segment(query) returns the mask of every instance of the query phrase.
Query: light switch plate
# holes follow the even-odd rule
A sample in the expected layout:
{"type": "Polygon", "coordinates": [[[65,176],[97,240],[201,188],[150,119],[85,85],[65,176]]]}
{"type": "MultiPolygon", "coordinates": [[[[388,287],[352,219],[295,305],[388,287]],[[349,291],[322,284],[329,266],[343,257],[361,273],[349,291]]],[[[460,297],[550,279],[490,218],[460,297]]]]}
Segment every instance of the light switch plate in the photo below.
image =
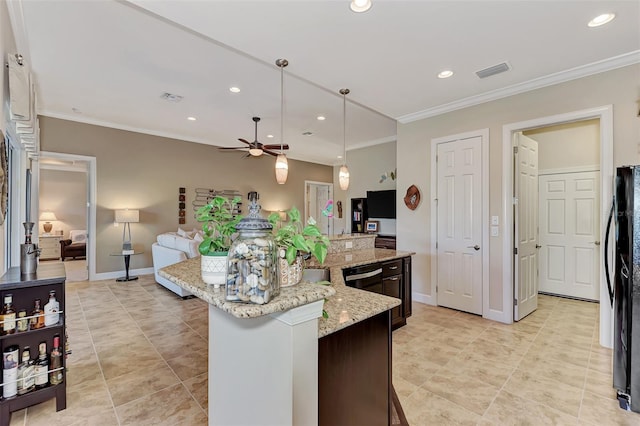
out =
{"type": "Polygon", "coordinates": [[[492,237],[496,237],[499,236],[499,227],[497,226],[491,226],[491,235],[492,237]]]}
{"type": "Polygon", "coordinates": [[[491,225],[497,226],[498,224],[499,226],[499,217],[497,216],[492,216],[491,219],[491,225]]]}

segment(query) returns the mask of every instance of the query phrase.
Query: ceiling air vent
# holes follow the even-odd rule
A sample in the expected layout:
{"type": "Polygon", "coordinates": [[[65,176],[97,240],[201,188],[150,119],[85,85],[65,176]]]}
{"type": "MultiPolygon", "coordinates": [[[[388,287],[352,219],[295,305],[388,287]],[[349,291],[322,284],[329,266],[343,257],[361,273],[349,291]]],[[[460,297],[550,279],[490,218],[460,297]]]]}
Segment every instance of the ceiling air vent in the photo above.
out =
{"type": "Polygon", "coordinates": [[[505,62],[499,64],[477,71],[476,74],[481,79],[489,77],[510,70],[509,64],[505,62]]]}
{"type": "Polygon", "coordinates": [[[166,92],[161,95],[161,98],[167,101],[172,102],[180,102],[183,98],[182,96],[166,92]]]}

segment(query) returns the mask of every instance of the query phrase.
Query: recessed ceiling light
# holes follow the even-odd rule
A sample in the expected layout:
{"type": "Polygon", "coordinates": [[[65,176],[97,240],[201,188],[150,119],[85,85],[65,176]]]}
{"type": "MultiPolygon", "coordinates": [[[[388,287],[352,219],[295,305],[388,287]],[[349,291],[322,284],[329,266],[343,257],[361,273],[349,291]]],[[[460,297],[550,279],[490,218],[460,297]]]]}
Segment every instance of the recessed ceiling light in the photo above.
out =
{"type": "Polygon", "coordinates": [[[451,77],[454,74],[453,71],[449,70],[442,70],[438,75],[437,74],[438,78],[443,79],[451,77]]]}
{"type": "Polygon", "coordinates": [[[239,93],[241,91],[240,88],[233,86],[234,87],[230,87],[229,90],[233,93],[239,93]]]}
{"type": "Polygon", "coordinates": [[[268,133],[267,138],[274,138],[274,135],[270,134],[269,135],[268,133]]]}
{"type": "Polygon", "coordinates": [[[188,119],[186,120],[192,121],[196,121],[196,117],[190,116],[186,118],[188,119]]]}
{"type": "Polygon", "coordinates": [[[372,5],[371,0],[351,0],[350,7],[352,11],[359,13],[365,12],[370,9],[372,5]]]}
{"type": "Polygon", "coordinates": [[[342,155],[338,155],[337,157],[338,159],[342,159],[344,157],[342,155]]]}
{"type": "Polygon", "coordinates": [[[322,115],[318,115],[320,116],[317,116],[317,120],[322,121],[326,120],[326,117],[322,115]]]}
{"type": "Polygon", "coordinates": [[[596,27],[607,24],[608,23],[612,21],[615,17],[615,13],[606,13],[598,16],[592,19],[588,24],[589,27],[596,27]]]}

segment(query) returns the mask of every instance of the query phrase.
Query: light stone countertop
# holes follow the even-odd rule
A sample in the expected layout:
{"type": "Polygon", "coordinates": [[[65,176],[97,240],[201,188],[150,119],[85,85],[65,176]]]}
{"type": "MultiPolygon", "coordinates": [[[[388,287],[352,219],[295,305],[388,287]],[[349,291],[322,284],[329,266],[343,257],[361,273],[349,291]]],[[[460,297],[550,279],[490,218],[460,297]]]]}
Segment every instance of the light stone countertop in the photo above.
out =
{"type": "Polygon", "coordinates": [[[367,249],[328,255],[323,266],[308,261],[306,267],[330,268],[331,286],[302,282],[292,287],[282,288],[280,294],[269,303],[262,305],[247,304],[225,301],[224,288],[216,289],[200,280],[200,258],[191,259],[160,269],[159,274],[189,291],[201,299],[238,318],[250,318],[284,311],[325,298],[324,308],[329,318],[320,318],[318,333],[319,338],[330,334],[383,312],[401,304],[399,299],[346,286],[341,269],[406,257],[414,253],[385,249],[367,249]]]}

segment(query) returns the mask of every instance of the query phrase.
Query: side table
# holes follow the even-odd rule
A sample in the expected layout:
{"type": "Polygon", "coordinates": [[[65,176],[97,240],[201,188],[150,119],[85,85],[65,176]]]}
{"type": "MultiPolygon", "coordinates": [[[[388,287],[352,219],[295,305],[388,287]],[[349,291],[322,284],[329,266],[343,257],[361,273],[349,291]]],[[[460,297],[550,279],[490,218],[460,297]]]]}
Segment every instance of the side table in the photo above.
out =
{"type": "Polygon", "coordinates": [[[115,280],[118,282],[124,282],[136,280],[139,278],[136,276],[129,276],[130,257],[133,255],[138,255],[144,253],[143,251],[134,251],[131,253],[113,252],[109,254],[112,256],[121,256],[124,258],[125,268],[125,277],[120,277],[115,280]]]}

